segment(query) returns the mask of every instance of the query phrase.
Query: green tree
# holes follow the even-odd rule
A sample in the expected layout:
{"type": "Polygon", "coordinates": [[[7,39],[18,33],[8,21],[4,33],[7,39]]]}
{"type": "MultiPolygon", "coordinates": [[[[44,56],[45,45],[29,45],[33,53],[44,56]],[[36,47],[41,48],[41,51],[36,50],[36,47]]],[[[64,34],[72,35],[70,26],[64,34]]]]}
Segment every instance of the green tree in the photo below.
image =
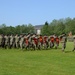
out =
{"type": "Polygon", "coordinates": [[[48,22],[45,22],[45,24],[41,30],[42,35],[50,35],[49,32],[49,26],[48,22]]]}
{"type": "Polygon", "coordinates": [[[35,31],[33,26],[31,25],[33,24],[28,24],[28,32],[30,33],[34,33],[34,31],[35,31]]]}

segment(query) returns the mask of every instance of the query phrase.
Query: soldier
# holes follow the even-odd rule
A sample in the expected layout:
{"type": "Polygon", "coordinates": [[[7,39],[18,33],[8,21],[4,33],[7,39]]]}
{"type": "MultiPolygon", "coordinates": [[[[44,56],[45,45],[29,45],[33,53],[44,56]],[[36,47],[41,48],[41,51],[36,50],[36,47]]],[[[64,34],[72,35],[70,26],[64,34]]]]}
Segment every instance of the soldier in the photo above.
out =
{"type": "Polygon", "coordinates": [[[38,39],[36,33],[33,38],[33,45],[34,51],[38,46],[38,39]]]}
{"type": "Polygon", "coordinates": [[[5,37],[5,50],[7,48],[8,44],[8,35],[3,36],[5,37]]]}
{"type": "Polygon", "coordinates": [[[13,46],[13,39],[14,39],[12,34],[11,33],[10,40],[10,50],[13,46]]]}
{"type": "Polygon", "coordinates": [[[28,38],[25,34],[24,38],[25,44],[26,51],[28,47],[29,49],[29,43],[28,38]]]}
{"type": "Polygon", "coordinates": [[[31,42],[32,46],[31,46],[35,51],[36,45],[36,40],[35,36],[37,35],[33,34],[31,37],[31,42]]]}
{"type": "Polygon", "coordinates": [[[32,36],[33,34],[28,33],[27,37],[28,39],[28,47],[31,48],[32,46],[32,36]]]}
{"type": "Polygon", "coordinates": [[[59,39],[57,35],[55,38],[55,49],[57,49],[59,45],[59,39]]]}
{"type": "Polygon", "coordinates": [[[2,35],[0,33],[0,47],[2,47],[2,35]]]}
{"type": "Polygon", "coordinates": [[[22,34],[20,37],[20,48],[23,49],[24,45],[24,36],[22,34]]]}
{"type": "Polygon", "coordinates": [[[66,49],[66,45],[67,39],[66,34],[64,34],[63,33],[61,42],[62,44],[62,50],[64,53],[65,47],[66,49]]]}
{"type": "Polygon", "coordinates": [[[55,39],[53,35],[51,36],[50,37],[50,41],[49,39],[50,43],[49,41],[50,48],[53,48],[54,47],[54,43],[55,39]]]}
{"type": "Polygon", "coordinates": [[[19,37],[17,33],[15,37],[15,42],[16,48],[19,48],[19,37]]]}
{"type": "Polygon", "coordinates": [[[8,35],[8,48],[10,48],[10,35],[8,35]]]}
{"type": "Polygon", "coordinates": [[[5,38],[3,34],[2,36],[2,45],[3,49],[5,45],[5,38]]]}
{"type": "Polygon", "coordinates": [[[44,35],[43,40],[44,49],[47,49],[48,47],[48,38],[49,37],[45,36],[44,35]]]}
{"type": "Polygon", "coordinates": [[[75,35],[73,38],[74,42],[73,40],[74,44],[74,47],[72,51],[74,51],[75,49],[75,35]]]}
{"type": "Polygon", "coordinates": [[[15,36],[13,34],[13,48],[16,48],[15,36]]]}
{"type": "Polygon", "coordinates": [[[39,36],[38,37],[38,49],[40,50],[43,46],[43,36],[41,35],[39,36]]]}

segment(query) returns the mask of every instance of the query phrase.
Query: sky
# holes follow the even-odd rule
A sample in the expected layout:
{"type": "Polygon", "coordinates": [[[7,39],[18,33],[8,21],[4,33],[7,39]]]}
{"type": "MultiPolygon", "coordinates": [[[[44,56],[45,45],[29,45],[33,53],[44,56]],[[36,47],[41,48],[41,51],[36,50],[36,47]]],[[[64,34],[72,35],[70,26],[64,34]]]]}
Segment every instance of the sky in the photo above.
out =
{"type": "Polygon", "coordinates": [[[31,24],[35,26],[36,25],[41,25],[45,23],[47,21],[48,23],[52,22],[52,20],[56,19],[58,20],[62,18],[68,18],[66,17],[75,18],[75,0],[0,0],[0,25],[2,24],[6,24],[8,26],[15,26],[25,24],[31,24]]]}

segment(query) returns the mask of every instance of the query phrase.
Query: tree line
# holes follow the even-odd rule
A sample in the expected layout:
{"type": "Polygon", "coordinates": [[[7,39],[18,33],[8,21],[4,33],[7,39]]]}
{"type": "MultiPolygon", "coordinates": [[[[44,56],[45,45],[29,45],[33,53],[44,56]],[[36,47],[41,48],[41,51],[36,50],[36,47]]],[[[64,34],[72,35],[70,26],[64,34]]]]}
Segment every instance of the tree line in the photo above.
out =
{"type": "Polygon", "coordinates": [[[55,34],[60,35],[64,33],[67,34],[69,34],[69,32],[72,32],[72,34],[75,34],[75,18],[72,18],[74,19],[67,17],[69,18],[64,19],[60,19],[58,20],[54,19],[50,24],[47,22],[46,21],[43,27],[42,26],[41,33],[44,35],[48,35],[55,34]]]}
{"type": "Polygon", "coordinates": [[[34,33],[34,28],[31,24],[25,25],[27,24],[20,25],[14,26],[16,27],[10,26],[6,26],[6,24],[2,24],[1,26],[0,24],[0,34],[15,34],[13,35],[17,34],[30,33],[34,33]]]}
{"type": "MultiPolygon", "coordinates": [[[[44,35],[49,35],[54,34],[61,35],[63,33],[69,34],[67,33],[72,32],[72,34],[75,34],[75,18],[73,18],[73,19],[68,17],[68,18],[63,19],[63,18],[58,20],[54,19],[51,23],[48,23],[47,20],[41,29],[41,34],[44,35]]],[[[35,29],[33,25],[31,24],[25,25],[27,24],[18,25],[14,27],[12,26],[6,26],[6,24],[2,24],[1,26],[0,24],[0,34],[15,34],[28,33],[35,33],[35,29]]]]}

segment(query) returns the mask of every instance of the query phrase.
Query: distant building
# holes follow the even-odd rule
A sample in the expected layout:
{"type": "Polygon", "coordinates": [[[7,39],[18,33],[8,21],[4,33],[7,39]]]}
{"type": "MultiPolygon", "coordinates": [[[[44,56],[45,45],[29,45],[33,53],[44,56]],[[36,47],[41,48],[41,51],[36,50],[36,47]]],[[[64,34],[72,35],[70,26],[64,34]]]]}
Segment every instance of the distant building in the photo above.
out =
{"type": "Polygon", "coordinates": [[[34,26],[35,32],[36,34],[40,35],[41,33],[41,28],[44,26],[42,25],[36,25],[34,26]]]}

